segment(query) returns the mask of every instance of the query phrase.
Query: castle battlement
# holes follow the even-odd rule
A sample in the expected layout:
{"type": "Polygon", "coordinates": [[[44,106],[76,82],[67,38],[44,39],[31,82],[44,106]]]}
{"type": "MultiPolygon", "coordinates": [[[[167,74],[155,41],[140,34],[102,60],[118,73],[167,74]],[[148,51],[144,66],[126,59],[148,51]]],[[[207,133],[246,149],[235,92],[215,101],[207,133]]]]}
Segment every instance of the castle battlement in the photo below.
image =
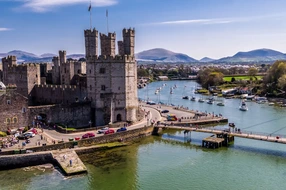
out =
{"type": "Polygon", "coordinates": [[[40,88],[51,89],[63,89],[61,90],[70,89],[76,89],[79,87],[75,85],[54,85],[44,84],[46,85],[42,84],[38,84],[40,85],[35,85],[36,88],[40,88]]]}
{"type": "Polygon", "coordinates": [[[134,29],[129,28],[129,29],[124,28],[122,32],[123,36],[135,36],[135,29],[133,28],[134,29]]]}
{"type": "Polygon", "coordinates": [[[15,56],[9,55],[6,57],[2,58],[2,62],[8,61],[11,62],[9,61],[13,62],[11,61],[17,61],[17,57],[15,56]]]}
{"type": "Polygon", "coordinates": [[[108,35],[104,34],[105,33],[100,33],[100,38],[108,38],[106,39],[116,38],[116,33],[115,32],[113,33],[108,33],[108,35]]]}
{"type": "Polygon", "coordinates": [[[130,55],[118,55],[114,56],[106,55],[102,55],[98,56],[89,56],[88,59],[90,62],[98,62],[102,61],[107,62],[114,62],[118,61],[123,62],[135,62],[135,57],[130,55]]]}
{"type": "Polygon", "coordinates": [[[89,35],[90,37],[90,35],[94,36],[98,36],[98,32],[95,28],[91,30],[90,29],[86,30],[84,30],[85,35],[89,35]]]}
{"type": "Polygon", "coordinates": [[[16,68],[23,69],[28,69],[33,68],[40,67],[40,65],[36,63],[24,63],[26,64],[12,65],[8,65],[8,68],[6,69],[18,69],[16,68]]]}

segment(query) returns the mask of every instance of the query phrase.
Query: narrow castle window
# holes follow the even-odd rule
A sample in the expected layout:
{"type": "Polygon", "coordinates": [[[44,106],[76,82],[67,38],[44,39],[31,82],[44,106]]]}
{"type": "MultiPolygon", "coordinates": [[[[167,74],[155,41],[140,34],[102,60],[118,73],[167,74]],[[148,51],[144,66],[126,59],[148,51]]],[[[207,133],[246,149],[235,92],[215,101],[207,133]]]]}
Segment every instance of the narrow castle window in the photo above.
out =
{"type": "Polygon", "coordinates": [[[66,73],[66,67],[64,70],[64,73],[66,73]]]}
{"type": "Polygon", "coordinates": [[[13,123],[17,123],[18,121],[18,120],[15,116],[13,119],[13,123]]]}
{"type": "Polygon", "coordinates": [[[26,113],[26,108],[22,108],[22,113],[26,113]]]}
{"type": "Polygon", "coordinates": [[[92,85],[90,85],[90,90],[92,90],[92,85]]]}
{"type": "Polygon", "coordinates": [[[101,85],[101,90],[104,91],[106,90],[106,86],[105,85],[101,85]]]}
{"type": "Polygon", "coordinates": [[[39,75],[36,75],[36,79],[38,76],[39,75]]]}
{"type": "Polygon", "coordinates": [[[105,68],[100,68],[100,72],[99,70],[100,74],[105,74],[106,71],[105,68]]]}
{"type": "Polygon", "coordinates": [[[9,124],[10,124],[10,118],[6,118],[6,123],[9,124]]]}
{"type": "Polygon", "coordinates": [[[7,105],[10,105],[11,103],[11,101],[9,100],[7,100],[7,105]]]}

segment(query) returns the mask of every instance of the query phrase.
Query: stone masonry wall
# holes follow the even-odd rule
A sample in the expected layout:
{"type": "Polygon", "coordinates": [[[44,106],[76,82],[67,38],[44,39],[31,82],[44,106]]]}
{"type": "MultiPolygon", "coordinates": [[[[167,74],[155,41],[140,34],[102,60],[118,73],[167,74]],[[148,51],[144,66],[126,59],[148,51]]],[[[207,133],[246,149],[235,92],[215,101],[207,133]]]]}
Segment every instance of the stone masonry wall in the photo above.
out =
{"type": "Polygon", "coordinates": [[[29,114],[28,105],[28,99],[19,94],[15,92],[10,90],[10,91],[0,97],[0,108],[1,112],[0,117],[0,131],[6,131],[9,129],[7,128],[13,129],[15,128],[24,127],[28,125],[28,118],[29,114]]]}

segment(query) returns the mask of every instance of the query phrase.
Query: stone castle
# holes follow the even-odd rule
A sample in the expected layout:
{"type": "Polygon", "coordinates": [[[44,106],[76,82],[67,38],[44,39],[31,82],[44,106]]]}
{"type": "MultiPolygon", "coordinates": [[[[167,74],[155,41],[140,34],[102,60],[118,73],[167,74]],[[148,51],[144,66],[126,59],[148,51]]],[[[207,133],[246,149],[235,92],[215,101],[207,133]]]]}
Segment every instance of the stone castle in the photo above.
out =
{"type": "Polygon", "coordinates": [[[48,123],[57,123],[74,128],[88,126],[101,126],[118,122],[133,122],[137,121],[138,109],[137,84],[137,66],[134,53],[135,33],[134,29],[123,29],[123,40],[118,42],[118,53],[116,54],[116,33],[99,34],[97,30],[84,30],[86,59],[75,60],[67,59],[65,51],[59,51],[59,56],[53,57],[52,64],[17,64],[17,60],[15,56],[9,56],[2,59],[2,81],[6,86],[6,90],[0,97],[0,108],[2,111],[0,118],[0,130],[4,130],[33,125],[39,116],[48,123]],[[98,41],[100,41],[101,55],[99,55],[98,41]]]}

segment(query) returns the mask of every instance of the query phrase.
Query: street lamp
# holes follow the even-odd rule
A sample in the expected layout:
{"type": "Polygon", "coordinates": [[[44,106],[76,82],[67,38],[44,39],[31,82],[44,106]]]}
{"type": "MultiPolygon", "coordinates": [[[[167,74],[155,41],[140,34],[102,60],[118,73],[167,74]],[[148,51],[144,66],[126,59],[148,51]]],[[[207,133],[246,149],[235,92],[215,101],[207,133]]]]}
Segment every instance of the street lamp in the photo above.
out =
{"type": "Polygon", "coordinates": [[[90,119],[89,124],[90,128],[92,128],[92,121],[90,119]]]}

